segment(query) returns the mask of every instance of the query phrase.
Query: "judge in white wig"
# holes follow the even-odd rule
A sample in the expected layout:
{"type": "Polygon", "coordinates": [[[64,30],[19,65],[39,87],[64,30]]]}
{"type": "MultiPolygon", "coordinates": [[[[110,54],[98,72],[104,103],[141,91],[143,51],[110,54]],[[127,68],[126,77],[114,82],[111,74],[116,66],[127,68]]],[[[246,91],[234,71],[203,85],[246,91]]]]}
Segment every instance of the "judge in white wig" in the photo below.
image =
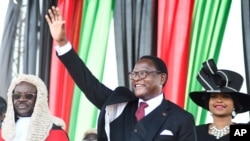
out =
{"type": "MultiPolygon", "coordinates": [[[[49,109],[48,102],[48,91],[46,86],[42,80],[38,77],[34,75],[21,74],[17,78],[13,79],[7,93],[7,107],[6,116],[3,122],[1,133],[2,139],[9,141],[21,140],[30,141],[42,141],[46,140],[47,141],[52,138],[55,137],[55,133],[59,133],[60,139],[64,141],[68,140],[68,134],[64,131],[65,127],[65,124],[63,120],[59,118],[52,115],[49,109]],[[15,100],[25,99],[27,101],[32,99],[34,97],[34,103],[33,112],[27,117],[22,117],[19,115],[17,113],[16,107],[14,103],[15,100]],[[24,92],[22,92],[22,97],[20,91],[19,94],[15,95],[14,92],[17,86],[21,85],[23,82],[34,87],[36,90],[36,94],[31,98],[27,97],[27,93],[23,95],[24,92]],[[59,131],[60,132],[49,132],[55,129],[60,129],[54,131],[59,131]]],[[[26,106],[24,102],[20,109],[26,106]]]]}

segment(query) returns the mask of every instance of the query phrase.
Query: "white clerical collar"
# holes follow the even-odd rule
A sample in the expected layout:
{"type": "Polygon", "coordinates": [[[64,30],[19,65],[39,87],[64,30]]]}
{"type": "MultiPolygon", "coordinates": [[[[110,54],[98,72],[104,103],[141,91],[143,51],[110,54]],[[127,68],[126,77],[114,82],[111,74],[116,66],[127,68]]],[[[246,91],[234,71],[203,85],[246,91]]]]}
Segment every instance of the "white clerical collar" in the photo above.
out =
{"type": "Polygon", "coordinates": [[[19,117],[16,123],[16,135],[14,140],[12,141],[24,141],[28,140],[26,138],[28,133],[29,125],[31,118],[32,117],[19,117]]]}

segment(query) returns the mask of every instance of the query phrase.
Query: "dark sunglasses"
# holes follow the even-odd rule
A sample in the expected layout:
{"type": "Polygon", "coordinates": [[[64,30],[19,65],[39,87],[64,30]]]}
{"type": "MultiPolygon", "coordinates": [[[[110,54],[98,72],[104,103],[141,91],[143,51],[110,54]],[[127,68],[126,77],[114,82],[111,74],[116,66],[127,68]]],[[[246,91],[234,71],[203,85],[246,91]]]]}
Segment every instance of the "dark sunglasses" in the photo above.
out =
{"type": "Polygon", "coordinates": [[[25,94],[12,94],[12,98],[15,100],[19,100],[20,99],[22,95],[26,98],[25,99],[29,100],[34,99],[32,98],[36,96],[36,94],[28,93],[25,94]]]}

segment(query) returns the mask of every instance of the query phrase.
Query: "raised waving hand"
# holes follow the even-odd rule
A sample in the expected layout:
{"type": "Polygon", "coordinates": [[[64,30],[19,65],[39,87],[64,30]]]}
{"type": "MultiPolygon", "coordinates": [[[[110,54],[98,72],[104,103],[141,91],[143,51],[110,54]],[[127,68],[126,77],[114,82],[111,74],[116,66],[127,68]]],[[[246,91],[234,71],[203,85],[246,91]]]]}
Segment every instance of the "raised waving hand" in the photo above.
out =
{"type": "Polygon", "coordinates": [[[60,9],[58,7],[52,6],[52,8],[48,10],[48,14],[45,15],[46,20],[49,26],[52,37],[58,44],[60,46],[61,46],[65,45],[68,41],[67,39],[65,26],[65,22],[62,16],[60,9]]]}

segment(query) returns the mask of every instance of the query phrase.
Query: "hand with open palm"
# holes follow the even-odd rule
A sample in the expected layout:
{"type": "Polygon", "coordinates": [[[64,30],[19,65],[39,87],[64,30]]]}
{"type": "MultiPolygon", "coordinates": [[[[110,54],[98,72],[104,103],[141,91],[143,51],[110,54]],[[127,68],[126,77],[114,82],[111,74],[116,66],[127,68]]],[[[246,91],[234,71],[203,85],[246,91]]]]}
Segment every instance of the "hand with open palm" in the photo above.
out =
{"type": "Polygon", "coordinates": [[[60,9],[58,7],[52,6],[52,8],[48,10],[48,14],[45,15],[46,20],[49,26],[52,37],[58,44],[59,46],[63,46],[64,45],[68,42],[66,34],[65,24],[65,20],[64,22],[60,9]]]}

